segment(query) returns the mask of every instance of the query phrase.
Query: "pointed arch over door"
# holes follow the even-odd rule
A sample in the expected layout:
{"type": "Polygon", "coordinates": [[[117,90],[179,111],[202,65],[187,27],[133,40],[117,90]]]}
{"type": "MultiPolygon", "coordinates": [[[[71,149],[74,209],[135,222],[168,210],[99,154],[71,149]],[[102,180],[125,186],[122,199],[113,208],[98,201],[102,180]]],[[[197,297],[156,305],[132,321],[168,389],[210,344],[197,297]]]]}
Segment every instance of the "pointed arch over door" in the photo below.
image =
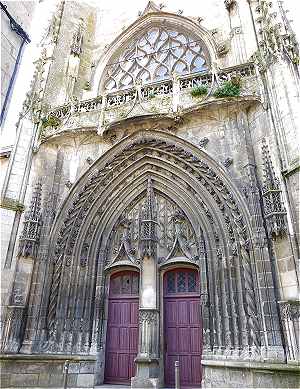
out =
{"type": "MultiPolygon", "coordinates": [[[[132,209],[145,194],[149,177],[151,177],[154,192],[159,197],[172,200],[180,212],[173,216],[175,239],[169,253],[162,255],[161,266],[180,257],[200,265],[201,300],[203,304],[203,331],[205,352],[221,352],[225,349],[260,349],[260,330],[258,300],[256,293],[255,268],[253,263],[252,238],[249,213],[242,197],[223,167],[203,150],[173,135],[158,131],[141,131],[133,134],[116,145],[91,166],[89,170],[78,180],[59,212],[52,232],[50,256],[53,260],[48,300],[47,323],[48,345],[54,344],[57,349],[62,351],[71,332],[74,340],[70,350],[86,349],[101,346],[101,316],[95,313],[101,311],[101,295],[96,294],[103,289],[102,275],[107,263],[107,250],[113,229],[118,227],[118,220],[124,211],[132,209]],[[66,325],[69,317],[73,317],[75,313],[82,324],[80,336],[74,335],[75,329],[71,329],[66,325]],[[196,250],[187,247],[185,237],[190,231],[195,235],[196,250]],[[82,343],[76,344],[75,338],[82,343]],[[250,337],[243,337],[247,332],[250,337]]],[[[116,259],[130,261],[132,266],[139,266],[134,258],[138,259],[125,241],[116,259]]],[[[128,223],[122,222],[121,231],[128,233],[128,223]]]]}

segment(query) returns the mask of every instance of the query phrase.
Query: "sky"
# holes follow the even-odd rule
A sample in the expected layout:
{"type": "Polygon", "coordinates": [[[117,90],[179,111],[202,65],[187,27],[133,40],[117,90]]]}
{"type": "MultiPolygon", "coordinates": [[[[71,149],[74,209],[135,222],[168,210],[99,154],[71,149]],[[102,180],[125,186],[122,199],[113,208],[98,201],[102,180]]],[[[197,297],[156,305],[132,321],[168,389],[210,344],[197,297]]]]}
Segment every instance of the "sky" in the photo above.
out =
{"type": "MultiPolygon", "coordinates": [[[[19,76],[16,81],[7,118],[5,122],[2,134],[3,134],[2,147],[13,144],[16,132],[16,124],[18,116],[16,113],[21,111],[26,94],[29,90],[35,66],[33,62],[38,59],[41,48],[39,44],[44,33],[48,26],[58,0],[36,0],[37,6],[29,33],[32,42],[27,46],[24,52],[19,72],[19,76]]],[[[87,0],[89,4],[102,8],[106,6],[106,11],[114,12],[114,9],[123,10],[125,19],[129,11],[132,13],[132,9],[136,7],[137,12],[144,9],[148,0],[130,0],[130,7],[128,7],[128,3],[122,0],[111,0],[107,1],[101,0],[87,0]]],[[[289,10],[287,15],[292,22],[292,26],[298,38],[300,42],[300,23],[297,23],[296,16],[300,14],[300,0],[283,0],[284,8],[289,10]]],[[[162,2],[166,4],[168,10],[175,12],[179,9],[182,9],[184,15],[193,15],[195,6],[195,1],[201,0],[166,0],[162,2]]],[[[223,3],[223,0],[205,0],[210,2],[214,5],[219,2],[223,3]]],[[[104,29],[105,24],[103,19],[102,24],[104,29]]],[[[162,3],[157,0],[156,4],[162,3]]],[[[277,0],[273,0],[275,3],[277,0]]]]}

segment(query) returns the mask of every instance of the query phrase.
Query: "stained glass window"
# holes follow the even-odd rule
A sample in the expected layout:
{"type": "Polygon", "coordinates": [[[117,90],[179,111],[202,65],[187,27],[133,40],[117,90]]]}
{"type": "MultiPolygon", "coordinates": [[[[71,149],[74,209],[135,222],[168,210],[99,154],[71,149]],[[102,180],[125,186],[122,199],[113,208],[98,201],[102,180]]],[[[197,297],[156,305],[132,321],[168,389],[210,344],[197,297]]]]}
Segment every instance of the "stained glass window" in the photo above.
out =
{"type": "Polygon", "coordinates": [[[191,270],[174,270],[167,273],[166,278],[166,283],[165,285],[167,294],[186,293],[199,293],[198,272],[191,270]]]}
{"type": "Polygon", "coordinates": [[[170,293],[175,293],[176,289],[175,288],[175,273],[173,272],[169,273],[168,272],[167,279],[167,292],[170,293]]]}
{"type": "Polygon", "coordinates": [[[171,28],[158,26],[151,28],[130,43],[120,56],[113,58],[104,71],[105,77],[104,89],[108,92],[132,87],[137,80],[141,80],[143,84],[169,79],[171,78],[173,72],[181,75],[199,72],[206,70],[208,66],[209,58],[208,52],[203,43],[197,36],[193,36],[189,33],[182,31],[177,31],[171,28]]]}
{"type": "Polygon", "coordinates": [[[177,291],[180,292],[185,292],[186,290],[185,275],[187,274],[184,272],[180,272],[178,273],[177,282],[177,291]]]}
{"type": "Polygon", "coordinates": [[[196,273],[194,272],[189,272],[188,275],[188,291],[191,292],[195,292],[196,290],[196,273]]]}

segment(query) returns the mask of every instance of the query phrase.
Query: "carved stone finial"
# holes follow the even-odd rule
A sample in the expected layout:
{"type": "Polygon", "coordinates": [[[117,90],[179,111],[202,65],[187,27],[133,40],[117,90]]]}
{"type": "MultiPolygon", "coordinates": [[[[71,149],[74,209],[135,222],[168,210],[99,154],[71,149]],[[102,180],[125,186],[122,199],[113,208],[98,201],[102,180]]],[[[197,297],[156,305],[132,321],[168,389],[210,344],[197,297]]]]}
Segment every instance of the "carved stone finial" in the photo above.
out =
{"type": "Polygon", "coordinates": [[[198,142],[199,146],[203,148],[207,146],[206,145],[209,143],[209,139],[206,137],[203,138],[199,140],[201,141],[198,142]]]}
{"type": "Polygon", "coordinates": [[[68,179],[65,183],[65,186],[69,189],[72,187],[73,183],[69,180],[68,179]]]}
{"type": "Polygon", "coordinates": [[[155,254],[156,244],[157,243],[156,228],[157,223],[156,218],[156,214],[155,197],[151,178],[148,177],[146,198],[142,210],[141,219],[141,223],[142,227],[140,240],[142,244],[142,250],[144,255],[151,256],[155,254]]]}
{"type": "Polygon", "coordinates": [[[145,9],[144,10],[139,12],[139,16],[143,16],[149,13],[155,12],[159,12],[164,6],[165,5],[161,4],[158,6],[152,1],[149,1],[145,9]]]}
{"type": "Polygon", "coordinates": [[[95,161],[90,157],[89,156],[86,160],[86,162],[90,165],[95,161]]]}
{"type": "Polygon", "coordinates": [[[262,147],[263,173],[263,197],[264,211],[267,221],[267,227],[270,235],[275,239],[276,237],[285,235],[287,230],[286,223],[286,211],[283,205],[281,192],[280,183],[278,179],[275,174],[269,150],[268,146],[263,138],[262,147]]]}
{"type": "Polygon", "coordinates": [[[19,253],[17,255],[27,257],[36,257],[40,233],[41,219],[41,200],[42,184],[38,181],[34,188],[30,205],[29,209],[25,215],[23,231],[20,238],[19,253]]]}
{"type": "Polygon", "coordinates": [[[225,8],[226,8],[228,12],[230,12],[232,8],[236,5],[236,0],[224,0],[225,8]]]}

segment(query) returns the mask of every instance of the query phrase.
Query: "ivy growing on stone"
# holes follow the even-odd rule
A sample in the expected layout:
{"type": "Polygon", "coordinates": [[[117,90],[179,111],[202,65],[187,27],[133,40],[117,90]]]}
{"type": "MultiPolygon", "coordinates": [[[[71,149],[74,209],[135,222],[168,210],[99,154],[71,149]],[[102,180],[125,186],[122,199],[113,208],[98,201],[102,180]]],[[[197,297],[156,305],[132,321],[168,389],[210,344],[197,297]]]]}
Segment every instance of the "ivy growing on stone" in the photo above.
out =
{"type": "Polygon", "coordinates": [[[193,97],[197,97],[205,95],[208,93],[208,90],[206,86],[204,85],[198,85],[200,86],[193,87],[191,91],[191,96],[193,97]]]}
{"type": "Polygon", "coordinates": [[[225,81],[221,86],[216,89],[213,95],[213,96],[218,98],[229,97],[235,97],[240,95],[241,87],[241,83],[240,79],[236,78],[238,79],[232,79],[228,81],[225,81]]]}
{"type": "Polygon", "coordinates": [[[61,122],[57,117],[53,116],[50,115],[50,116],[42,118],[41,121],[42,121],[42,125],[44,128],[49,127],[55,127],[55,128],[59,126],[61,122]]]}

